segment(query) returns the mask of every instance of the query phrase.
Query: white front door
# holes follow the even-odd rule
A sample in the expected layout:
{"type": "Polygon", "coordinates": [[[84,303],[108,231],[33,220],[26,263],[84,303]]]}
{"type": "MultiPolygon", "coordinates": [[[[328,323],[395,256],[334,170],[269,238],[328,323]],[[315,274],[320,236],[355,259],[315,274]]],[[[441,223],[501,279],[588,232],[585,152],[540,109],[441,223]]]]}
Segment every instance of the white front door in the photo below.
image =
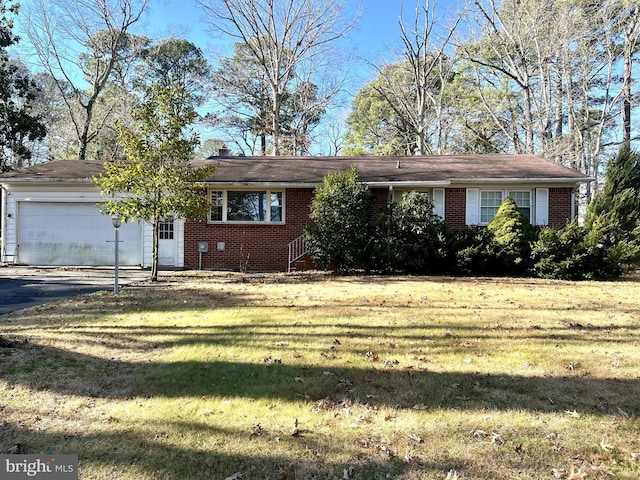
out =
{"type": "Polygon", "coordinates": [[[175,223],[174,219],[165,219],[159,223],[158,242],[158,264],[162,266],[176,266],[177,250],[177,246],[175,230],[175,223]]]}

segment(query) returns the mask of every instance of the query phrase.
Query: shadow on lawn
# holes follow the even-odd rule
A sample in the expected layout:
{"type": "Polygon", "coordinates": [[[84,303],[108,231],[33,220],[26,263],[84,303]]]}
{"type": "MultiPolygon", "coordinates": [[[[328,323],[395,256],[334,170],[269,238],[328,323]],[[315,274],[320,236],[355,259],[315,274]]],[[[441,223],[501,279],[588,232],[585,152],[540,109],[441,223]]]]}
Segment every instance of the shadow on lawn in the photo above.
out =
{"type": "Polygon", "coordinates": [[[546,412],[561,412],[567,410],[597,414],[620,414],[620,409],[629,415],[640,415],[640,381],[582,376],[578,372],[556,377],[509,375],[496,376],[480,373],[442,373],[373,361],[370,368],[359,368],[301,365],[284,352],[281,359],[268,357],[259,363],[234,358],[197,361],[165,361],[160,352],[150,360],[142,362],[100,358],[66,350],[32,344],[24,344],[12,349],[4,349],[0,378],[9,384],[19,384],[36,391],[46,390],[81,396],[119,399],[159,397],[174,398],[227,398],[240,397],[257,400],[325,402],[327,408],[339,407],[344,401],[405,409],[420,408],[518,410],[546,412]]]}
{"type": "MultiPolygon", "coordinates": [[[[370,455],[355,456],[349,464],[339,464],[332,460],[342,449],[331,438],[311,434],[294,438],[289,435],[277,436],[279,432],[265,432],[259,437],[250,437],[249,431],[216,428],[197,422],[168,422],[153,429],[140,428],[136,425],[125,426],[114,433],[58,434],[4,422],[1,426],[3,435],[0,445],[4,450],[15,443],[20,444],[22,454],[71,454],[79,452],[79,473],[81,479],[91,473],[91,478],[133,478],[137,477],[177,479],[222,479],[241,472],[245,479],[300,479],[341,477],[344,470],[355,464],[358,469],[356,478],[385,478],[385,472],[401,473],[412,467],[401,461],[390,461],[370,455]],[[230,438],[233,442],[254,443],[253,455],[239,455],[226,450],[224,442],[230,438]],[[181,432],[188,432],[198,443],[187,446],[180,438],[171,438],[168,432],[179,437],[181,432]],[[279,445],[275,454],[270,445],[279,445]]],[[[463,460],[451,458],[451,465],[419,465],[420,469],[441,471],[462,466],[463,460]]]]}

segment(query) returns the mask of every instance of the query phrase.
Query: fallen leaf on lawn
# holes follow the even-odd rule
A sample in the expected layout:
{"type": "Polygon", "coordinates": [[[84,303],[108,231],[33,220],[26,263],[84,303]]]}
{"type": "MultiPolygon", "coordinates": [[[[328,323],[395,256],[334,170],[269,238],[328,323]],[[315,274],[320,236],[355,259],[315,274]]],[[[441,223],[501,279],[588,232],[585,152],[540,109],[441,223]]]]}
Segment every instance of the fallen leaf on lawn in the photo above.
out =
{"type": "Polygon", "coordinates": [[[491,441],[492,444],[497,443],[504,444],[505,442],[505,441],[502,436],[498,433],[493,431],[491,441]]]}
{"type": "Polygon", "coordinates": [[[571,416],[575,418],[580,418],[580,414],[578,414],[576,410],[571,411],[565,410],[564,413],[571,416]]]}
{"type": "Polygon", "coordinates": [[[485,431],[477,429],[475,429],[470,432],[474,437],[484,437],[488,435],[489,434],[485,431]]]}
{"type": "Polygon", "coordinates": [[[239,480],[243,478],[243,474],[239,472],[238,472],[226,478],[225,480],[239,480]]]}
{"type": "Polygon", "coordinates": [[[566,470],[562,469],[553,468],[552,471],[553,474],[555,478],[565,478],[567,474],[566,470]]]}
{"type": "Polygon", "coordinates": [[[414,441],[418,443],[423,443],[423,439],[419,436],[413,433],[412,433],[408,435],[409,438],[414,441]]]}
{"type": "Polygon", "coordinates": [[[640,452],[633,452],[629,454],[632,461],[639,461],[640,459],[640,452]]]}
{"type": "Polygon", "coordinates": [[[352,479],[355,473],[355,469],[353,466],[349,466],[349,468],[343,470],[343,479],[346,480],[352,479]]]}
{"type": "Polygon", "coordinates": [[[567,477],[567,480],[586,480],[586,474],[582,472],[582,466],[578,471],[574,471],[574,470],[573,466],[567,477]]]}
{"type": "Polygon", "coordinates": [[[607,443],[606,439],[603,438],[600,443],[600,448],[606,452],[608,452],[614,448],[615,448],[614,445],[607,443]]]}
{"type": "Polygon", "coordinates": [[[615,476],[615,475],[612,471],[608,469],[602,464],[601,464],[597,466],[593,465],[591,466],[591,470],[595,472],[600,472],[606,475],[611,476],[615,476]]]}
{"type": "Polygon", "coordinates": [[[294,381],[300,383],[304,383],[304,378],[302,377],[296,377],[295,376],[294,381]]]}
{"type": "Polygon", "coordinates": [[[426,405],[422,404],[417,404],[412,408],[415,410],[425,410],[427,409],[426,405]]]}
{"type": "Polygon", "coordinates": [[[628,418],[629,417],[628,413],[624,411],[624,410],[619,407],[617,407],[618,412],[623,416],[626,418],[628,418]]]}
{"type": "Polygon", "coordinates": [[[408,453],[404,455],[403,460],[405,463],[410,464],[414,463],[417,460],[419,460],[419,458],[411,453],[408,453]]]}
{"type": "Polygon", "coordinates": [[[288,342],[282,341],[278,341],[280,342],[275,342],[275,345],[279,347],[284,347],[288,346],[288,342]]]}
{"type": "Polygon", "coordinates": [[[298,428],[295,428],[291,435],[293,437],[302,437],[302,436],[298,428]]]}
{"type": "Polygon", "coordinates": [[[260,423],[254,423],[251,428],[251,432],[250,437],[259,436],[262,434],[262,427],[260,423]]]}
{"type": "Polygon", "coordinates": [[[445,478],[445,480],[458,480],[458,475],[456,471],[454,470],[450,470],[445,478]]]}
{"type": "Polygon", "coordinates": [[[22,450],[22,445],[18,443],[16,443],[6,452],[9,454],[20,454],[22,450]]]}

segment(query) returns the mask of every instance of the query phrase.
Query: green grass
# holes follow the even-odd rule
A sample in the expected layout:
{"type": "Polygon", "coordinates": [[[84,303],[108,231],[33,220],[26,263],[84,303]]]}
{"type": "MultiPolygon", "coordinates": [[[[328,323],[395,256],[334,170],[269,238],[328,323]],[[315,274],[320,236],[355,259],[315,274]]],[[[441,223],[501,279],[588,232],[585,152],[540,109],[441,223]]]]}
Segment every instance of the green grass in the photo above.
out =
{"type": "Polygon", "coordinates": [[[298,276],[293,275],[183,274],[157,286],[128,287],[118,296],[99,293],[0,317],[0,336],[13,344],[0,350],[0,446],[3,451],[20,442],[25,453],[78,453],[82,479],[224,479],[240,472],[244,479],[445,479],[458,479],[639,478],[640,382],[640,283],[635,279],[617,282],[551,282],[539,280],[298,276]]]}

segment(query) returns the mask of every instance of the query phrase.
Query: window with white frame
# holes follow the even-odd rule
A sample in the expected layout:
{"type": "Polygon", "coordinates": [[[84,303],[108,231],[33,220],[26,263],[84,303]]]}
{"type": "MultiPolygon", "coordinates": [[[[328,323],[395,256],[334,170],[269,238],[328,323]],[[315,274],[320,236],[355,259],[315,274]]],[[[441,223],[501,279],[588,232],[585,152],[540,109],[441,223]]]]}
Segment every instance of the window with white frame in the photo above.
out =
{"type": "Polygon", "coordinates": [[[230,190],[224,191],[216,190],[210,192],[211,205],[210,212],[210,222],[265,222],[276,223],[284,221],[283,191],[259,190],[230,190]]]}
{"type": "Polygon", "coordinates": [[[158,230],[158,236],[160,240],[174,240],[174,222],[173,218],[162,219],[159,223],[158,230]]]}
{"type": "Polygon", "coordinates": [[[223,221],[223,191],[211,191],[211,195],[210,200],[211,200],[210,213],[210,221],[223,221]]]}
{"type": "Polygon", "coordinates": [[[506,191],[498,190],[493,191],[480,191],[480,224],[487,224],[493,219],[502,203],[504,198],[509,197],[513,199],[521,212],[531,221],[532,215],[532,192],[529,190],[518,191],[520,190],[510,190],[506,191]]]}
{"type": "Polygon", "coordinates": [[[507,196],[514,200],[519,209],[526,217],[530,222],[532,218],[531,213],[531,191],[509,191],[507,196]]]}
{"type": "Polygon", "coordinates": [[[503,191],[480,191],[480,224],[488,224],[495,216],[503,200],[503,191]]]}

